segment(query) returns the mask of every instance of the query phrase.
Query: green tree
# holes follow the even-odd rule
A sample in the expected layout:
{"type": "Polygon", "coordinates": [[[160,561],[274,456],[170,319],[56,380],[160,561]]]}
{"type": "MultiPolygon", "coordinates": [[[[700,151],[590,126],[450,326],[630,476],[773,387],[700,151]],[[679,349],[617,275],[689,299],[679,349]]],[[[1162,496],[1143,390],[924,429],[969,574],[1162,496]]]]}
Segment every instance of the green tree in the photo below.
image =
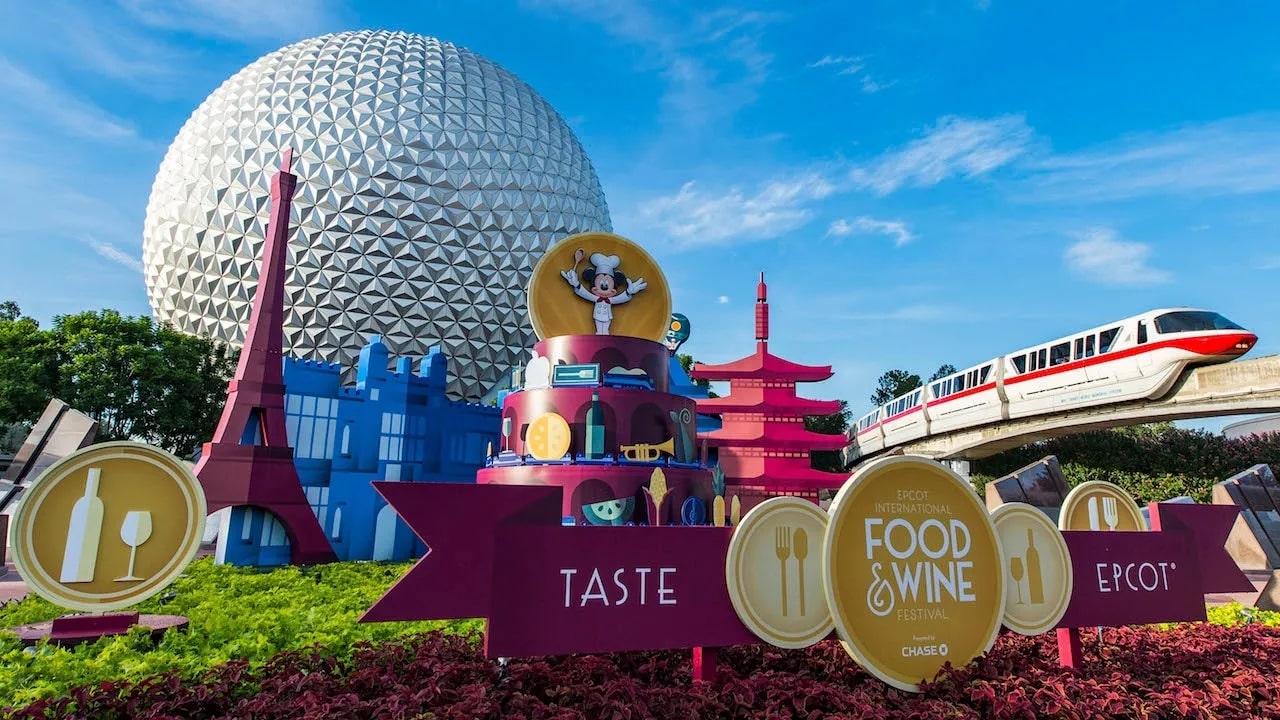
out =
{"type": "MultiPolygon", "coordinates": [[[[806,429],[813,432],[843,436],[848,429],[851,416],[847,401],[839,400],[840,411],[829,415],[807,416],[804,421],[806,429]]],[[[844,472],[844,465],[840,451],[812,451],[811,456],[811,465],[814,469],[832,472],[844,472]]]]}
{"type": "Polygon", "coordinates": [[[73,407],[98,420],[100,439],[140,439],[186,457],[198,443],[210,437],[217,423],[226,386],[236,363],[236,353],[221,343],[183,334],[144,317],[126,317],[111,309],[56,317],[51,331],[60,369],[56,394],[73,407]]]}
{"type": "MultiPolygon", "coordinates": [[[[677,358],[681,366],[687,374],[691,374],[694,365],[696,361],[690,354],[680,353],[677,358]]],[[[710,389],[710,381],[705,379],[691,378],[692,382],[699,387],[706,388],[710,397],[713,398],[720,397],[715,392],[710,389]]]]}
{"type": "Polygon", "coordinates": [[[897,397],[922,386],[920,375],[903,370],[896,369],[885,372],[878,380],[876,390],[871,396],[871,403],[877,407],[885,404],[897,397]]]}
{"type": "Polygon", "coordinates": [[[11,300],[0,303],[0,425],[34,421],[52,396],[57,383],[58,366],[51,334],[41,329],[36,321],[22,315],[19,306],[11,300]]]}
{"type": "Polygon", "coordinates": [[[943,364],[930,376],[926,382],[931,382],[953,374],[957,372],[957,368],[950,364],[943,364]]]}
{"type": "Polygon", "coordinates": [[[7,300],[0,303],[0,321],[11,321],[18,320],[22,315],[20,307],[14,300],[7,300]]]}

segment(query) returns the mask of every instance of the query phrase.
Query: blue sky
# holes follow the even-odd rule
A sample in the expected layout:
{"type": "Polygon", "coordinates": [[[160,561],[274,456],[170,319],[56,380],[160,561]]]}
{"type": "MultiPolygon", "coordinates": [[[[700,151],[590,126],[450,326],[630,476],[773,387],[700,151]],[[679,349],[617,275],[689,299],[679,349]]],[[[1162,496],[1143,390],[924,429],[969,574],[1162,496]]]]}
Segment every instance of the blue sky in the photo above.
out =
{"type": "Polygon", "coordinates": [[[57,314],[107,306],[132,314],[149,314],[140,271],[141,225],[152,179],[168,144],[196,105],[224,79],[265,53],[304,37],[346,29],[379,28],[425,33],[470,48],[509,68],[550,101],[574,128],[600,175],[618,232],[646,244],[667,270],[677,309],[690,316],[695,331],[686,349],[708,363],[728,360],[753,350],[751,309],[757,272],[768,271],[775,351],[796,361],[833,364],[837,376],[808,395],[845,398],[861,414],[878,375],[893,367],[927,374],[946,361],[961,367],[1014,349],[1161,305],[1196,305],[1217,310],[1261,335],[1253,356],[1280,352],[1276,289],[1280,276],[1280,44],[1280,5],[1255,3],[1223,13],[1204,3],[1085,2],[1049,4],[990,0],[737,3],[532,0],[513,2],[353,2],[228,0],[6,3],[0,38],[0,246],[7,261],[0,292],[43,322],[57,314]]]}

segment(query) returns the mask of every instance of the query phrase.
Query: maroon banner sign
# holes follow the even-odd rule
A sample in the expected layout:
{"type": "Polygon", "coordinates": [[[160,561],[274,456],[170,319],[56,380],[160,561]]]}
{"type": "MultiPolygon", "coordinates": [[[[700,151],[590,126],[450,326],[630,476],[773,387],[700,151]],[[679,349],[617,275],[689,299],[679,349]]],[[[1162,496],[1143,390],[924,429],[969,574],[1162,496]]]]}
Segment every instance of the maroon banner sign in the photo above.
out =
{"type": "Polygon", "coordinates": [[[436,483],[374,482],[374,487],[428,547],[428,553],[372,607],[361,618],[361,622],[429,619],[436,620],[490,617],[496,527],[506,523],[529,525],[559,525],[561,494],[560,488],[537,486],[513,486],[436,483]]]}
{"type": "Polygon", "coordinates": [[[1070,551],[1075,581],[1070,604],[1058,628],[1072,628],[1206,620],[1204,594],[1253,591],[1253,586],[1224,548],[1239,509],[1231,506],[1170,503],[1150,503],[1149,508],[1153,532],[1110,532],[1066,531],[1062,533],[1070,551]]]}
{"type": "Polygon", "coordinates": [[[492,603],[485,653],[490,657],[603,652],[749,644],[759,641],[738,619],[727,592],[724,560],[732,529],[723,527],[533,527],[506,526],[497,530],[492,603]]]}
{"type": "Polygon", "coordinates": [[[1143,624],[1161,622],[1206,620],[1206,611],[1196,555],[1190,545],[1192,538],[1189,533],[1062,531],[1071,555],[1074,579],[1072,595],[1067,610],[1057,627],[1066,628],[1143,624]]]}
{"type": "MultiPolygon", "coordinates": [[[[432,483],[374,482],[374,486],[428,547],[428,553],[360,619],[366,621],[487,618],[486,654],[502,657],[723,646],[761,642],[738,618],[727,589],[725,561],[732,528],[698,527],[562,527],[560,487],[432,483]]],[[[1151,504],[1152,532],[1063,531],[1075,577],[1070,604],[1058,627],[1070,635],[1077,628],[1205,619],[1204,594],[1253,589],[1223,547],[1239,509],[1225,505],[1151,504]]]]}

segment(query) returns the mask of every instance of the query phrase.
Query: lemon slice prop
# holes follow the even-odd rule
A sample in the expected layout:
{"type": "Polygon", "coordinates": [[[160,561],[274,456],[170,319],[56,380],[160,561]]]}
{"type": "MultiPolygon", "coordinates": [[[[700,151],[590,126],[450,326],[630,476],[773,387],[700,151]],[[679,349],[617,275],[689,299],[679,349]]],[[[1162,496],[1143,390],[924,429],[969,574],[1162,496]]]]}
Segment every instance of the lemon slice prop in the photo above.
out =
{"type": "Polygon", "coordinates": [[[549,412],[534,419],[527,428],[526,445],[534,458],[541,460],[554,460],[562,458],[570,449],[572,434],[568,423],[560,414],[549,412]]]}

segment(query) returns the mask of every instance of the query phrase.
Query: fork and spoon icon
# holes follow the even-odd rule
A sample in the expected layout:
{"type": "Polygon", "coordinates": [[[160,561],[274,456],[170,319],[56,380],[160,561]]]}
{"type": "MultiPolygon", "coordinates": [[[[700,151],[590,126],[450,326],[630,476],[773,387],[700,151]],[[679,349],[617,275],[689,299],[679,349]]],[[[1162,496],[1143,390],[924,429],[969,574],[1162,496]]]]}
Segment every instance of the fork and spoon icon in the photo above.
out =
{"type": "Polygon", "coordinates": [[[1101,530],[1104,521],[1109,531],[1115,531],[1119,521],[1117,499],[1112,497],[1090,497],[1087,503],[1087,511],[1090,530],[1101,530]],[[1101,523],[1100,521],[1098,503],[1099,498],[1102,504],[1101,523]]]}
{"type": "Polygon", "coordinates": [[[805,581],[805,562],[809,555],[809,538],[804,528],[794,528],[787,526],[778,526],[775,532],[775,554],[780,564],[780,585],[782,616],[789,616],[788,602],[789,598],[788,583],[788,561],[794,556],[798,564],[798,586],[799,612],[801,616],[806,616],[805,581]]]}

